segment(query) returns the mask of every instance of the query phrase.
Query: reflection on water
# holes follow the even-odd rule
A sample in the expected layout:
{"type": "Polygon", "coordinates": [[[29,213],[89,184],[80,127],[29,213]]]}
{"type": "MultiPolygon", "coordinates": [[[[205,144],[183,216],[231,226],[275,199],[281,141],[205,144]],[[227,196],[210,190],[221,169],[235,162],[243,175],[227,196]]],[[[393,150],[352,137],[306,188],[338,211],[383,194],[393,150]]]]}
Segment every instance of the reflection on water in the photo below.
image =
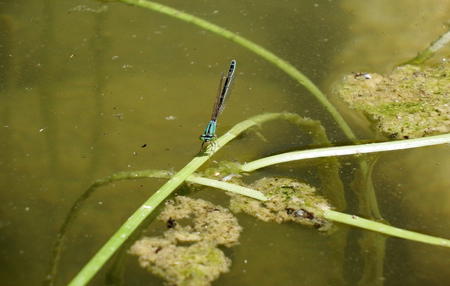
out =
{"type": "MultiPolygon", "coordinates": [[[[217,128],[220,135],[230,126],[254,114],[287,110],[322,121],[333,141],[343,145],[345,140],[324,109],[292,80],[280,71],[237,45],[185,23],[151,12],[118,3],[107,3],[42,0],[1,3],[0,28],[0,194],[1,198],[0,211],[0,279],[8,285],[36,285],[44,279],[56,233],[73,202],[93,180],[121,170],[161,169],[178,170],[197,153],[200,143],[198,137],[209,117],[220,73],[230,59],[236,58],[240,64],[232,96],[217,128]]],[[[329,63],[339,63],[339,70],[350,71],[355,65],[341,53],[349,52],[346,42],[362,48],[373,44],[362,42],[363,36],[353,33],[356,28],[364,36],[372,32],[354,19],[365,14],[348,3],[343,10],[335,1],[265,1],[257,4],[251,1],[225,2],[207,1],[195,6],[191,3],[175,0],[171,5],[223,26],[251,39],[293,63],[318,84],[340,76],[329,63]]],[[[244,228],[241,244],[228,255],[234,259],[231,272],[220,278],[214,285],[275,285],[357,285],[367,268],[363,264],[364,250],[357,246],[363,232],[342,227],[329,238],[313,230],[289,224],[279,225],[259,222],[242,214],[239,219],[244,228]],[[336,242],[346,243],[345,249],[336,247],[336,242]]],[[[433,147],[423,151],[394,152],[381,156],[374,170],[374,183],[383,217],[394,225],[449,238],[449,197],[442,192],[449,187],[448,147],[433,147]]],[[[71,278],[137,206],[160,185],[162,181],[147,180],[120,183],[98,190],[81,213],[69,234],[57,283],[63,286],[71,278]]],[[[374,263],[385,266],[381,276],[374,276],[373,284],[443,285],[450,277],[448,266],[448,250],[387,238],[385,259],[374,263]]],[[[272,152],[306,148],[309,141],[304,134],[274,123],[262,131],[268,143],[250,135],[222,150],[216,159],[250,160],[272,152]]],[[[320,184],[312,167],[304,163],[260,171],[264,175],[290,175],[308,182],[320,184]]],[[[127,258],[125,277],[126,285],[142,285],[143,281],[162,283],[138,268],[135,260],[127,258]]],[[[353,161],[342,161],[342,178],[348,191],[349,211],[358,207],[349,186],[354,177],[353,161]]],[[[379,55],[357,53],[352,58],[370,68],[379,55]]],[[[404,60],[404,55],[395,57],[399,47],[392,45],[382,50],[394,64],[404,60]]],[[[225,205],[225,196],[217,192],[195,194],[225,205]]],[[[405,30],[385,26],[381,32],[399,38],[405,30]]],[[[406,22],[417,19],[413,11],[405,10],[397,20],[406,22]]],[[[101,273],[91,284],[104,285],[105,273],[101,273]]],[[[378,12],[366,20],[385,23],[378,12]]],[[[420,22],[434,18],[425,13],[420,22]]],[[[438,26],[430,35],[440,33],[438,26]]]]}

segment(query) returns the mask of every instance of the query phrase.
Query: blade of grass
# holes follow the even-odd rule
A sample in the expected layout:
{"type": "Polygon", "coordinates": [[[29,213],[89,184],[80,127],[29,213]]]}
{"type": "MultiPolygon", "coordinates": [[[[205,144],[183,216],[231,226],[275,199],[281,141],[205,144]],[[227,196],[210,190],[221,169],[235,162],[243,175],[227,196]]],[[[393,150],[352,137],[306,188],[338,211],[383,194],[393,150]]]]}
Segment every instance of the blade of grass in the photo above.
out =
{"type": "Polygon", "coordinates": [[[224,190],[238,194],[253,198],[261,201],[265,201],[268,199],[261,192],[248,188],[234,184],[202,177],[192,175],[188,177],[187,181],[194,183],[212,187],[224,190]]]}
{"type": "Polygon", "coordinates": [[[260,159],[247,163],[242,166],[242,171],[249,172],[268,166],[291,161],[324,157],[337,156],[343,156],[348,155],[399,150],[450,143],[450,134],[441,134],[443,135],[438,135],[420,138],[402,140],[379,143],[375,143],[355,145],[347,146],[331,147],[298,151],[290,152],[276,155],[260,159]]]}
{"type": "Polygon", "coordinates": [[[330,210],[326,210],[324,213],[324,217],[331,220],[345,224],[353,226],[396,237],[404,239],[445,247],[450,247],[450,240],[446,239],[423,234],[398,228],[381,223],[369,220],[353,215],[351,215],[330,210]]]}

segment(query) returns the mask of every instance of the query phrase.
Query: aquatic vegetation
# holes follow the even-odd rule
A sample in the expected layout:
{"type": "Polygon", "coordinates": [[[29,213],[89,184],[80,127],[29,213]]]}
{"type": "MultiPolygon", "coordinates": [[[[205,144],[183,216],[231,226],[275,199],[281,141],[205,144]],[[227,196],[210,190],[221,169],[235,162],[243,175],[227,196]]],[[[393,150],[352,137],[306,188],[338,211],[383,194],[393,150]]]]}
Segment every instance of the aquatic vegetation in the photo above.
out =
{"type": "Polygon", "coordinates": [[[156,275],[163,278],[172,285],[189,286],[208,285],[222,273],[228,272],[231,264],[230,259],[225,256],[224,253],[213,244],[206,242],[201,242],[193,244],[189,246],[178,246],[172,241],[166,238],[146,238],[136,241],[130,250],[130,253],[139,256],[139,261],[140,265],[156,275]]]}
{"type": "Polygon", "coordinates": [[[391,138],[416,138],[430,135],[446,133],[450,131],[450,95],[448,91],[450,87],[450,65],[445,62],[438,65],[430,66],[418,66],[408,65],[395,68],[390,74],[382,75],[374,73],[352,74],[346,76],[336,89],[336,93],[353,108],[364,113],[375,122],[377,129],[391,138]]]}
{"type": "MultiPolygon", "coordinates": [[[[138,256],[139,264],[144,268],[174,285],[208,285],[222,274],[228,272],[231,262],[217,246],[221,245],[231,247],[237,244],[242,228],[230,210],[201,199],[192,199],[188,197],[178,196],[166,202],[164,208],[156,219],[165,222],[167,229],[162,236],[141,238],[131,246],[129,253],[138,256]]],[[[231,192],[230,209],[234,212],[244,212],[264,221],[274,221],[278,223],[289,222],[294,222],[314,227],[321,231],[329,231],[333,223],[324,217],[324,211],[332,209],[327,201],[316,193],[314,188],[290,178],[261,178],[248,187],[261,191],[269,200],[262,201],[231,192]]],[[[223,165],[228,166],[233,163],[223,165]]]]}
{"type": "Polygon", "coordinates": [[[223,245],[230,247],[237,244],[240,233],[242,230],[233,214],[227,209],[204,200],[200,199],[195,200],[184,196],[177,196],[176,198],[167,202],[164,209],[158,217],[159,220],[166,221],[170,230],[168,233],[179,241],[187,242],[208,241],[215,244],[223,245]],[[180,219],[190,219],[192,225],[182,226],[180,219]]]}
{"type": "MultiPolygon", "coordinates": [[[[185,181],[216,187],[232,192],[243,187],[215,180],[198,177],[193,172],[197,169],[226,144],[248,129],[268,121],[280,119],[296,122],[302,118],[298,115],[290,113],[267,113],[250,118],[237,124],[226,133],[216,140],[216,148],[209,153],[203,153],[196,157],[176,174],[165,171],[146,170],[142,171],[121,172],[96,181],[80,198],[74,206],[58,236],[52,270],[56,270],[61,250],[62,240],[68,227],[83,203],[98,187],[122,180],[149,178],[162,178],[171,177],[168,181],[134,212],[119,229],[86,265],[71,282],[70,285],[85,285],[97,272],[100,268],[119,248],[130,236],[133,231],[142,223],[145,218],[153,212],[160,203],[185,181]]],[[[335,156],[336,148],[346,148],[345,153],[350,154],[374,152],[372,148],[377,152],[442,144],[450,142],[450,135],[442,135],[425,138],[351,146],[331,147],[299,151],[303,154],[298,158],[287,153],[273,156],[250,162],[242,166],[236,163],[227,163],[220,169],[219,174],[212,169],[207,172],[211,175],[233,175],[235,180],[238,167],[243,171],[248,171],[279,163],[274,157],[288,157],[294,160],[328,156],[335,156]],[[376,148],[370,146],[384,144],[382,148],[376,148]],[[394,148],[388,146],[394,144],[394,148]]],[[[355,216],[324,209],[324,217],[331,220],[403,238],[446,247],[450,247],[450,242],[445,239],[437,238],[408,231],[365,219],[355,216]]],[[[239,189],[237,193],[245,193],[251,197],[258,198],[262,201],[266,201],[265,195],[256,190],[245,188],[244,192],[239,189]]]]}
{"type": "MultiPolygon", "coordinates": [[[[73,280],[70,285],[85,285],[130,236],[156,208],[160,204],[178,187],[186,181],[197,183],[206,181],[192,173],[200,167],[218,150],[245,130],[268,120],[278,119],[301,118],[297,115],[285,113],[278,114],[270,113],[257,116],[239,123],[216,141],[216,148],[209,153],[200,154],[175,174],[170,174],[170,179],[132,214],[124,224],[83,268],[73,280]]],[[[176,274],[170,272],[175,260],[170,260],[169,256],[206,263],[205,257],[212,256],[219,266],[218,272],[212,271],[214,277],[224,269],[223,265],[227,264],[226,258],[220,259],[220,254],[208,247],[198,246],[203,243],[210,245],[218,244],[216,239],[203,241],[209,232],[195,233],[195,226],[182,226],[178,224],[185,220],[185,212],[174,206],[175,214],[179,213],[180,218],[175,218],[171,215],[161,216],[169,228],[162,237],[144,239],[142,245],[149,245],[150,253],[145,254],[153,260],[145,259],[141,263],[147,266],[159,260],[153,256],[162,251],[162,248],[167,249],[167,255],[164,260],[162,271],[168,271],[173,278],[169,281],[179,281],[176,274]],[[175,254],[170,250],[178,248],[182,249],[175,254]],[[183,245],[187,243],[193,243],[187,247],[183,245]],[[177,244],[183,242],[182,246],[177,244]]],[[[350,140],[357,142],[356,137],[341,115],[322,93],[310,80],[294,67],[274,54],[237,34],[194,16],[151,1],[122,0],[120,1],[153,10],[201,27],[237,43],[259,55],[287,73],[291,77],[307,88],[331,114],[339,126],[350,140]]],[[[284,213],[288,219],[292,219],[289,215],[299,220],[304,219],[304,223],[326,229],[324,220],[327,218],[390,235],[447,247],[450,245],[446,239],[438,239],[431,237],[393,228],[387,225],[357,217],[336,212],[327,207],[322,206],[317,214],[312,211],[312,206],[322,205],[310,201],[304,205],[299,204],[282,209],[282,202],[286,202],[286,198],[280,197],[269,203],[280,215],[284,213]]],[[[363,214],[379,214],[375,194],[367,192],[371,188],[362,188],[360,193],[366,197],[362,204],[371,200],[375,201],[368,204],[371,210],[363,214]]],[[[198,276],[203,277],[208,276],[198,270],[200,267],[188,268],[183,281],[190,281],[188,277],[198,276]]],[[[294,190],[290,183],[286,183],[287,187],[283,194],[292,199],[301,197],[294,190]]],[[[360,167],[363,173],[370,175],[366,164],[362,163],[360,167]]],[[[358,146],[353,146],[352,154],[361,153],[358,146]]],[[[263,158],[270,165],[276,164],[271,159],[263,158]]],[[[260,201],[267,201],[266,197],[260,193],[260,201]]],[[[220,188],[232,188],[222,184],[220,188]]],[[[203,282],[191,282],[198,286],[203,282]]],[[[380,220],[382,215],[374,215],[380,220]]],[[[228,174],[234,177],[237,172],[228,174]]],[[[141,249],[136,242],[135,248],[141,249]]],[[[384,245],[380,253],[384,254],[384,245]]],[[[413,110],[415,106],[408,106],[413,110]]],[[[207,184],[212,184],[210,179],[207,184]]],[[[372,183],[367,179],[368,184],[372,183]]],[[[307,158],[316,158],[312,156],[307,158]]]]}
{"type": "Polygon", "coordinates": [[[128,253],[138,256],[140,265],[154,274],[159,276],[174,285],[210,285],[210,282],[218,278],[221,273],[228,272],[232,261],[219,249],[218,245],[229,247],[236,245],[242,229],[237,220],[229,210],[201,199],[193,199],[182,196],[178,196],[167,202],[164,209],[160,214],[157,219],[165,222],[168,229],[161,237],[145,237],[135,242],[128,253]]]}
{"type": "Polygon", "coordinates": [[[325,199],[317,194],[315,188],[308,185],[289,178],[270,178],[266,177],[258,180],[249,186],[262,192],[269,199],[266,201],[260,201],[239,195],[231,194],[230,209],[234,212],[243,212],[250,215],[267,222],[271,221],[279,223],[286,222],[293,222],[314,227],[321,231],[327,231],[331,228],[332,223],[324,217],[324,210],[328,210],[332,208],[325,199]]]}

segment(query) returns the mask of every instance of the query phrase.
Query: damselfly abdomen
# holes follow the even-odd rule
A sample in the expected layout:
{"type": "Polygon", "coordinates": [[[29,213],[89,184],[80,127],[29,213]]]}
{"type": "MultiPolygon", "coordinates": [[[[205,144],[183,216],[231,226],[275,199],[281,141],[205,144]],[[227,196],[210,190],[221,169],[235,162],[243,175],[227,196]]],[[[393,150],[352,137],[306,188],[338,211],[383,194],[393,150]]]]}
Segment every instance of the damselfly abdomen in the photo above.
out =
{"type": "Polygon", "coordinates": [[[224,108],[224,104],[226,99],[229,94],[230,88],[233,80],[236,67],[236,61],[232,60],[228,71],[226,77],[222,76],[220,81],[219,90],[213,109],[212,115],[210,120],[202,135],[200,136],[200,140],[202,140],[202,151],[204,146],[210,143],[216,138],[216,134],[217,118],[224,108]]]}

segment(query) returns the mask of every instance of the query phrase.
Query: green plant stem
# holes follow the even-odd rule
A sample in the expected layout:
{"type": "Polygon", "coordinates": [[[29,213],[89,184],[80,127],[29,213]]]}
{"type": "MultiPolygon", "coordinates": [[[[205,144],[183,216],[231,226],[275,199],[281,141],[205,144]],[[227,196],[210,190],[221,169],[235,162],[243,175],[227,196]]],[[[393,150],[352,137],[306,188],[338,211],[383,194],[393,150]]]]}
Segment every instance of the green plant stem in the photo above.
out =
{"type": "Polygon", "coordinates": [[[292,161],[324,157],[337,156],[343,156],[348,155],[399,150],[450,143],[450,134],[442,134],[444,135],[439,135],[420,138],[394,141],[379,143],[375,143],[356,145],[335,147],[331,147],[315,149],[290,152],[272,156],[260,159],[247,163],[242,166],[242,171],[249,172],[271,165],[292,161]]]}
{"type": "Polygon", "coordinates": [[[238,194],[253,198],[262,201],[269,200],[261,192],[234,184],[202,177],[192,175],[187,178],[187,181],[194,183],[212,187],[224,190],[238,194]]]}
{"type": "Polygon", "coordinates": [[[394,227],[381,223],[369,220],[353,215],[351,215],[330,210],[326,210],[324,213],[324,217],[330,220],[353,226],[396,237],[404,239],[409,240],[435,245],[446,247],[450,247],[450,240],[442,238],[427,235],[394,227]]]}
{"type": "Polygon", "coordinates": [[[192,15],[175,9],[171,7],[151,1],[143,0],[119,0],[119,1],[155,11],[181,20],[198,26],[206,30],[230,40],[244,47],[265,59],[279,68],[293,78],[315,96],[316,98],[332,116],[347,137],[352,141],[356,141],[356,137],[347,123],[333,105],[329,102],[327,98],[313,82],[307,77],[292,65],[268,50],[257,44],[224,28],[192,15]]]}
{"type": "Polygon", "coordinates": [[[450,26],[449,26],[446,32],[438,37],[438,38],[434,41],[424,50],[418,53],[417,56],[401,64],[400,65],[400,66],[408,64],[415,65],[419,65],[423,63],[431,57],[439,50],[441,49],[450,42],[450,26]]]}
{"type": "MultiPolygon", "coordinates": [[[[332,221],[341,223],[383,234],[408,240],[445,247],[450,247],[450,240],[423,234],[398,228],[356,216],[343,213],[331,210],[324,210],[323,214],[324,218],[332,221]]],[[[246,188],[245,187],[243,192],[233,191],[243,187],[236,185],[222,182],[205,178],[195,177],[195,180],[190,179],[192,182],[235,192],[261,201],[268,200],[260,191],[246,188]]]]}
{"type": "Polygon", "coordinates": [[[266,121],[284,117],[286,113],[269,113],[256,116],[237,124],[221,137],[216,140],[214,148],[209,148],[208,152],[200,154],[196,157],[170,179],[133,213],[121,227],[116,232],[91,259],[72,280],[68,285],[86,285],[92,278],[128,238],[138,227],[153,211],[165,199],[216,152],[226,144],[248,128],[262,123],[266,121]]]}
{"type": "MultiPolygon", "coordinates": [[[[332,221],[341,223],[383,234],[408,240],[445,247],[450,247],[450,240],[423,234],[398,228],[356,216],[343,213],[331,210],[324,210],[323,214],[324,218],[332,221]]],[[[247,188],[240,187],[241,186],[214,180],[199,177],[191,176],[189,180],[196,183],[231,191],[262,201],[268,200],[260,191],[247,188]],[[245,189],[243,192],[237,191],[241,188],[245,189]]]]}
{"type": "Polygon", "coordinates": [[[87,199],[92,195],[97,188],[115,182],[122,180],[144,178],[168,178],[172,175],[168,171],[154,170],[143,170],[145,171],[123,172],[119,172],[101,179],[95,181],[75,202],[70,210],[58,232],[53,248],[52,259],[50,263],[48,273],[42,285],[47,285],[49,286],[54,285],[55,278],[58,271],[62,251],[62,247],[66,237],[68,230],[75,220],[87,199]]]}
{"type": "MultiPolygon", "coordinates": [[[[355,216],[331,210],[324,210],[323,215],[326,219],[360,228],[366,229],[371,231],[409,240],[435,245],[446,247],[450,247],[450,240],[447,239],[419,233],[395,227],[378,222],[355,216]]],[[[237,185],[195,176],[190,176],[188,181],[195,183],[209,186],[240,194],[261,201],[267,200],[267,198],[259,191],[237,185]],[[243,187],[243,192],[238,191],[243,187]]]]}

